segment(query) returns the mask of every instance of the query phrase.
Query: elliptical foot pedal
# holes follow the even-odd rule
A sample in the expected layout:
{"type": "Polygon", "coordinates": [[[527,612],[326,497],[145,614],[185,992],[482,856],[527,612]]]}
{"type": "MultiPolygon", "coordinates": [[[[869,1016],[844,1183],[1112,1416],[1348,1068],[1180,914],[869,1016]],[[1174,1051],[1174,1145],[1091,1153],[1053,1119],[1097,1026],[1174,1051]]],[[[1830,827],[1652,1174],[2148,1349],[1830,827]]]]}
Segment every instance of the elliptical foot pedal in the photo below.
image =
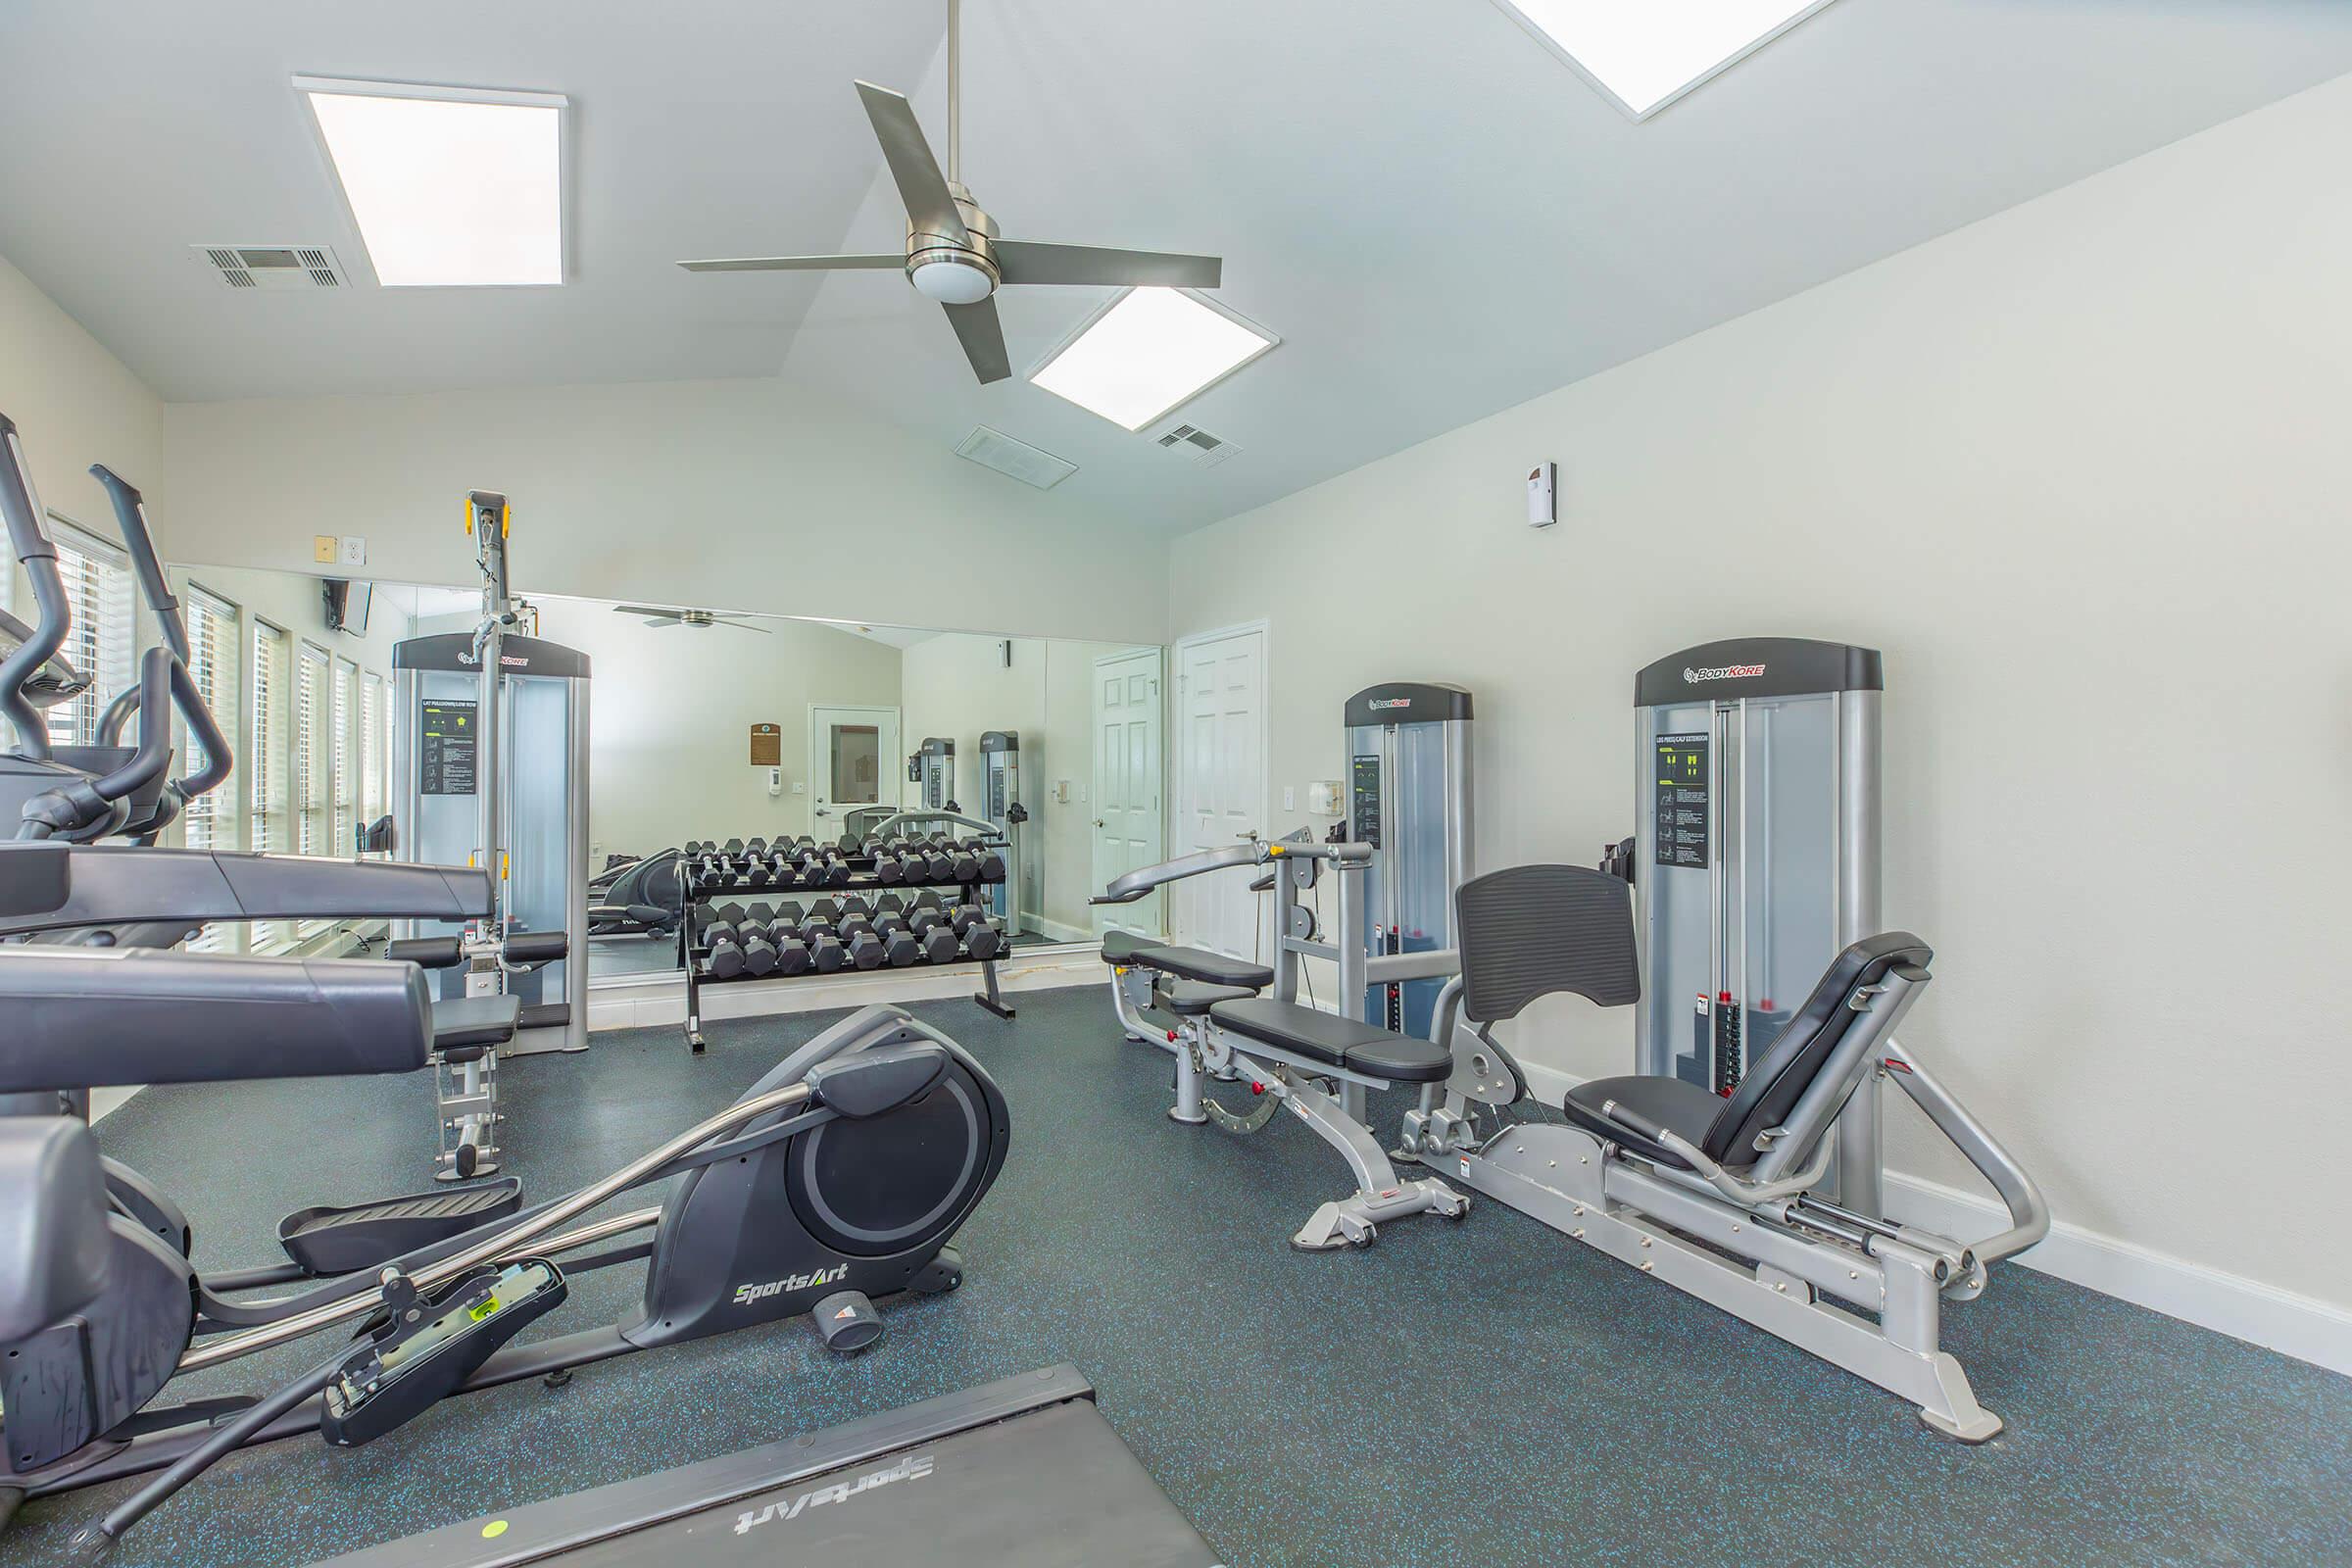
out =
{"type": "Polygon", "coordinates": [[[546,1258],[526,1257],[502,1266],[486,1265],[470,1270],[426,1298],[404,1276],[393,1274],[384,1287],[384,1319],[364,1346],[345,1358],[323,1388],[319,1423],[320,1434],[330,1446],[356,1446],[391,1431],[459,1389],[502,1345],[565,1298],[568,1287],[559,1268],[546,1258]]]}
{"type": "Polygon", "coordinates": [[[866,1349],[881,1340],[887,1332],[886,1325],[870,1299],[861,1291],[843,1291],[820,1299],[811,1310],[811,1320],[825,1346],[836,1352],[850,1354],[866,1349]]]}
{"type": "Polygon", "coordinates": [[[295,1211],[280,1223],[278,1235],[287,1256],[312,1277],[332,1277],[371,1268],[422,1247],[443,1241],[518,1212],[521,1201],[520,1179],[509,1177],[473,1186],[447,1188],[345,1207],[318,1206],[295,1211]]]}

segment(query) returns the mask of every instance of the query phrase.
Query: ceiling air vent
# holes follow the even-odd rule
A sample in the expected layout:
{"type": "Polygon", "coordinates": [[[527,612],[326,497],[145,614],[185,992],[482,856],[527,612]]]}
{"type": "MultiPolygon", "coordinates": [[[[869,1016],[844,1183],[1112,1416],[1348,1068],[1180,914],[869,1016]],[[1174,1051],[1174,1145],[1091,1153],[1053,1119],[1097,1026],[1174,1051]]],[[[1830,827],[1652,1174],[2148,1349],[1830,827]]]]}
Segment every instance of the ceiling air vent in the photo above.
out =
{"type": "Polygon", "coordinates": [[[1180,424],[1157,438],[1157,444],[1200,466],[1213,467],[1242,449],[1232,443],[1191,424],[1180,424]]]}
{"type": "Polygon", "coordinates": [[[955,448],[956,454],[1042,490],[1050,489],[1078,469],[1077,466],[986,426],[978,426],[955,448]]]}
{"type": "Polygon", "coordinates": [[[195,258],[210,269],[223,286],[231,289],[273,291],[331,289],[347,287],[347,278],[330,248],[319,246],[195,246],[190,248],[195,258]]]}

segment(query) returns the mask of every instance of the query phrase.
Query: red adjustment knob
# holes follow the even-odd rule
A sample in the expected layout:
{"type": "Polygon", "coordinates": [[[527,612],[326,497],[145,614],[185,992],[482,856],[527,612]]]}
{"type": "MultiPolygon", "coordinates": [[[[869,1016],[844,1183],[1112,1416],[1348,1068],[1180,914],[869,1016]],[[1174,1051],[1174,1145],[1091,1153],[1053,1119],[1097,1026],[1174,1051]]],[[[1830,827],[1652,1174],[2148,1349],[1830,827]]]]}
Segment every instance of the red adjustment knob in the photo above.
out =
{"type": "Polygon", "coordinates": [[[1178,1041],[1178,1033],[1174,1030],[1169,1030],[1166,1034],[1166,1039],[1171,1043],[1178,1041]]]}
{"type": "Polygon", "coordinates": [[[1262,1082],[1253,1082],[1251,1086],[1251,1091],[1253,1095],[1261,1095],[1266,1091],[1262,1082]]]}

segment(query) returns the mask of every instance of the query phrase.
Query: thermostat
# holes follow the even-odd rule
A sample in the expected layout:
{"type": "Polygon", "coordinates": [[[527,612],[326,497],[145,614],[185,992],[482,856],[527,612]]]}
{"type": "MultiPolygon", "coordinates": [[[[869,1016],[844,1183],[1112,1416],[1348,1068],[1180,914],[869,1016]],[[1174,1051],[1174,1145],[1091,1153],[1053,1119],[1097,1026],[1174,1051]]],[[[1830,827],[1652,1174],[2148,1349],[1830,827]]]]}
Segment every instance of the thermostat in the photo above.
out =
{"type": "Polygon", "coordinates": [[[1556,520],[1555,499],[1556,483],[1556,464],[1547,461],[1531,469],[1527,477],[1528,522],[1531,526],[1542,527],[1552,525],[1556,520]]]}

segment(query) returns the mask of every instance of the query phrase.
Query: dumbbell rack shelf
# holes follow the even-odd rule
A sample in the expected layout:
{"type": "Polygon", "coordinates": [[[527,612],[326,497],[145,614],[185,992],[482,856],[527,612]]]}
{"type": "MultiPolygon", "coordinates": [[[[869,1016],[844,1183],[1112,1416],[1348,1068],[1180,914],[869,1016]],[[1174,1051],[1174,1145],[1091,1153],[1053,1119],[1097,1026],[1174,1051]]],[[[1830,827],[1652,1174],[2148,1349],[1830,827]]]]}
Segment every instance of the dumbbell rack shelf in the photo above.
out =
{"type": "MultiPolygon", "coordinates": [[[[837,903],[854,898],[870,905],[884,895],[919,897],[927,891],[954,889],[960,904],[978,904],[982,889],[1001,879],[922,879],[881,883],[868,871],[854,871],[847,883],[804,887],[769,879],[755,883],[742,871],[710,872],[699,866],[683,866],[679,881],[681,904],[677,925],[677,953],[686,987],[685,1035],[691,1050],[699,1054],[707,1048],[702,1026],[701,987],[706,984],[730,984],[748,979],[772,983],[884,972],[878,969],[841,969],[786,974],[717,976],[709,972],[707,952],[701,947],[696,907],[710,895],[784,895],[807,894],[837,903]]],[[[959,950],[957,956],[891,967],[889,973],[912,969],[939,969],[977,964],[984,988],[971,999],[990,1013],[1009,1021],[1017,1012],[1004,1001],[997,973],[998,956],[978,959],[959,950]]]]}

